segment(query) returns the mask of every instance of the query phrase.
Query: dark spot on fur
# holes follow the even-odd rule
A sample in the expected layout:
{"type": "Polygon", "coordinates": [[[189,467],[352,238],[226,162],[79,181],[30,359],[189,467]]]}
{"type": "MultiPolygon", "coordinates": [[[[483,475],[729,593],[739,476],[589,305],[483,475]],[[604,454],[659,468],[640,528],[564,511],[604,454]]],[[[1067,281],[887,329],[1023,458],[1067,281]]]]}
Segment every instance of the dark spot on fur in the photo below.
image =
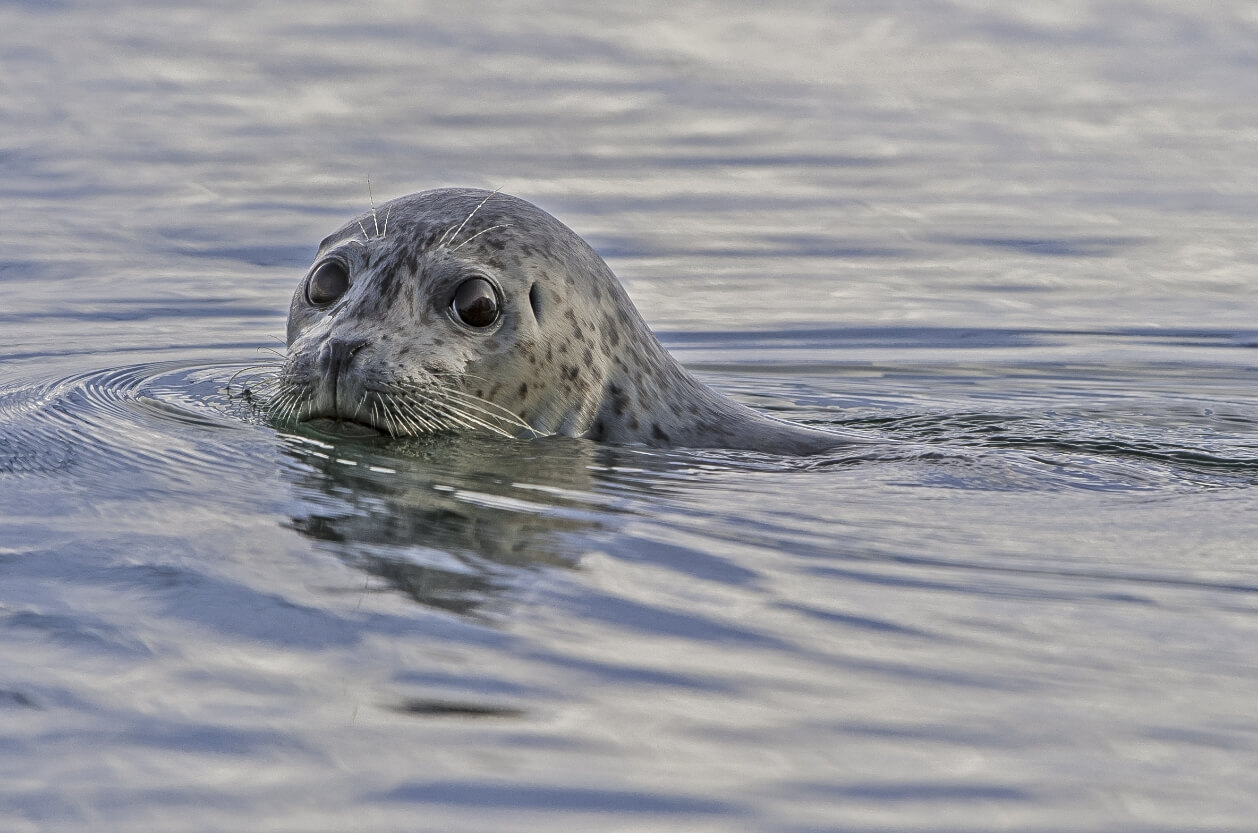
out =
{"type": "Polygon", "coordinates": [[[665,443],[669,443],[669,437],[660,427],[658,423],[652,423],[652,437],[657,440],[665,443]]]}
{"type": "Polygon", "coordinates": [[[632,431],[637,431],[640,425],[636,417],[631,416],[627,423],[627,427],[632,431]]]}
{"type": "Polygon", "coordinates": [[[378,284],[377,309],[391,307],[395,302],[401,287],[401,283],[396,270],[387,270],[380,275],[378,284]]]}
{"type": "Polygon", "coordinates": [[[620,387],[614,383],[609,385],[608,392],[611,397],[611,404],[614,415],[618,417],[622,416],[628,403],[628,398],[620,387]]]}
{"type": "Polygon", "coordinates": [[[526,382],[522,382],[518,389],[518,396],[522,399],[526,397],[528,393],[528,385],[526,382]]]}
{"type": "Polygon", "coordinates": [[[590,438],[597,441],[604,441],[607,435],[606,424],[600,418],[594,425],[589,435],[590,438]]]}

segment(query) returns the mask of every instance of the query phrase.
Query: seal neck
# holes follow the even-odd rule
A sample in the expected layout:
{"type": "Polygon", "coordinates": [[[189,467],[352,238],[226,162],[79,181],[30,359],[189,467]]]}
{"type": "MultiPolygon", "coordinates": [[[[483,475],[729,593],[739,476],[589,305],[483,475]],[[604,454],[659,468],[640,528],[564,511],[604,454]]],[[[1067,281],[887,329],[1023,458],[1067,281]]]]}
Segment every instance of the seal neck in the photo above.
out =
{"type": "Polygon", "coordinates": [[[612,367],[602,386],[602,402],[582,435],[601,441],[639,443],[659,447],[679,446],[701,448],[718,447],[788,454],[809,454],[846,444],[842,436],[772,418],[736,402],[710,388],[682,367],[652,335],[649,341],[643,340],[626,345],[627,358],[613,358],[612,367]]]}

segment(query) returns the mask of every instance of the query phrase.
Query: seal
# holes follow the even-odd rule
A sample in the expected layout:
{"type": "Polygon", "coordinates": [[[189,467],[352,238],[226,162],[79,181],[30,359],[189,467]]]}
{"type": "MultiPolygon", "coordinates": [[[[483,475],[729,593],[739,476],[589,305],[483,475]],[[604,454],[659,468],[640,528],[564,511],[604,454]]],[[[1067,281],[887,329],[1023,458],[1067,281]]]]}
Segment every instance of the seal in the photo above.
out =
{"type": "Polygon", "coordinates": [[[783,454],[809,454],[848,445],[860,440],[770,417],[719,394],[686,371],[657,340],[606,263],[581,237],[542,209],[508,194],[474,189],[435,189],[396,199],[357,217],[323,240],[312,265],[293,295],[287,326],[287,353],[270,410],[280,420],[329,421],[367,428],[396,437],[452,430],[483,430],[519,438],[559,435],[623,444],[741,449],[783,454]]]}

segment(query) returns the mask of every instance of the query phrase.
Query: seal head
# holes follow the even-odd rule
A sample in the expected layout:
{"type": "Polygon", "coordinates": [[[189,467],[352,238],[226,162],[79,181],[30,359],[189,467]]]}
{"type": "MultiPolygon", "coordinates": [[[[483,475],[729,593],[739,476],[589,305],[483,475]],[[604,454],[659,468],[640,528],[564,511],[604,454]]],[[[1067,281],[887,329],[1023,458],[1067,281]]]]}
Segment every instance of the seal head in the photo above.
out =
{"type": "Polygon", "coordinates": [[[487,430],[517,437],[559,435],[655,446],[723,447],[802,455],[850,444],[844,436],[771,418],[722,396],[690,375],[656,340],[608,266],[583,239],[540,208],[507,194],[471,189],[437,189],[399,198],[353,220],[322,241],[314,263],[293,295],[287,327],[288,354],[272,409],[280,418],[351,423],[398,437],[447,430],[487,430]]]}

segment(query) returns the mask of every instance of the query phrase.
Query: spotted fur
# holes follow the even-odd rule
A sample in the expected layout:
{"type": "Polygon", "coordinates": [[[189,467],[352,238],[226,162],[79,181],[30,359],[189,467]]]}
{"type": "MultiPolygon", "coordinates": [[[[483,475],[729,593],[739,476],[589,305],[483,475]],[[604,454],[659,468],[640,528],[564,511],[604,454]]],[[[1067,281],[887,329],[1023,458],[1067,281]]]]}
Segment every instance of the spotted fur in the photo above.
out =
{"type": "Polygon", "coordinates": [[[293,296],[288,323],[288,356],[279,378],[277,401],[285,416],[300,420],[327,418],[359,422],[395,436],[436,430],[486,429],[521,437],[559,435],[655,446],[724,447],[782,453],[810,453],[847,444],[846,437],[771,418],[730,400],[697,380],[669,355],[649,329],[608,266],[579,236],[538,207],[506,194],[469,189],[439,189],[397,199],[351,221],[322,242],[311,271],[332,257],[341,261],[350,276],[350,289],[329,308],[315,308],[305,298],[306,277],[293,296]],[[479,332],[460,323],[449,311],[455,287],[470,275],[488,278],[501,292],[502,314],[494,325],[479,332]],[[382,232],[376,218],[388,217],[382,232]]]}

